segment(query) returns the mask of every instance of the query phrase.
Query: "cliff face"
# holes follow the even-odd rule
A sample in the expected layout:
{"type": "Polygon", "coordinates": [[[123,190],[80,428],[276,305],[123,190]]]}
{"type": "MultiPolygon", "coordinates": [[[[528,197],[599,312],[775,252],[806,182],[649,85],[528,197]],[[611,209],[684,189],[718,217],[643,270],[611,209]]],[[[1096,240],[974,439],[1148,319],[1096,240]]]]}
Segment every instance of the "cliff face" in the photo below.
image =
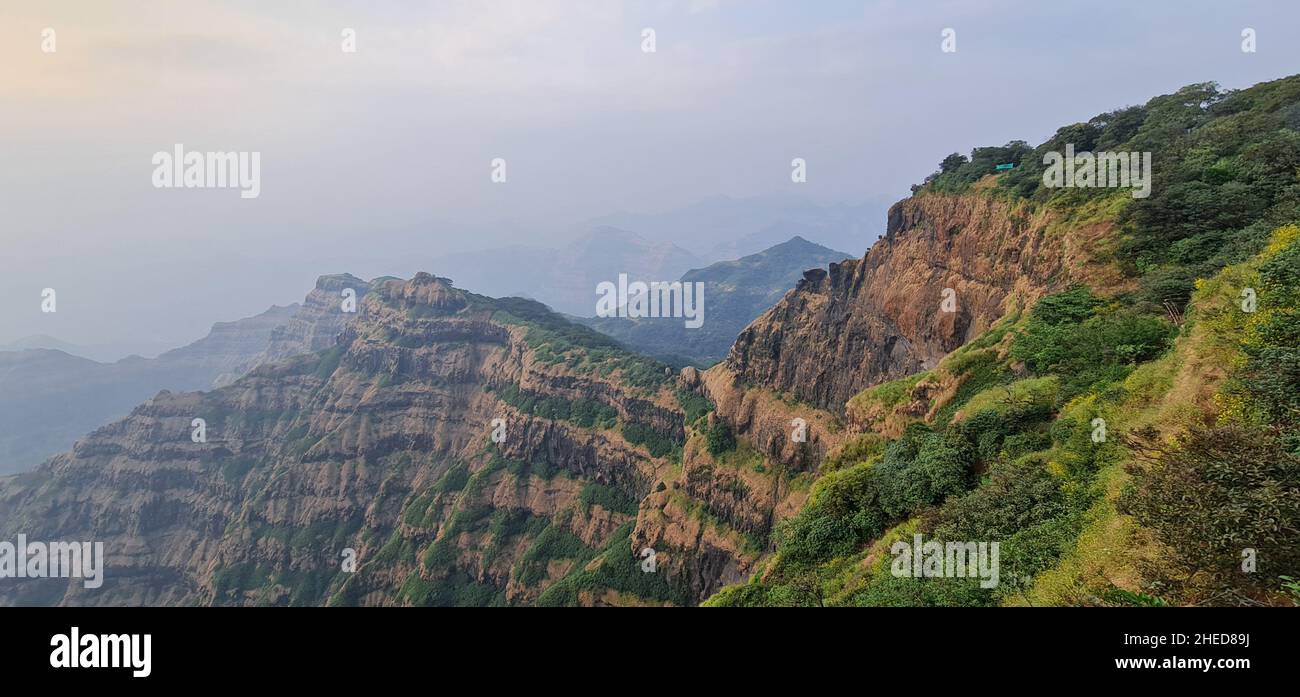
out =
{"type": "MultiPolygon", "coordinates": [[[[534,302],[490,300],[454,289],[444,280],[422,273],[410,281],[381,281],[364,297],[330,350],[260,366],[239,381],[207,393],[161,393],[122,420],[94,432],[34,472],[0,483],[0,534],[34,539],[103,541],[108,555],[105,586],[92,592],[75,583],[35,581],[0,587],[0,603],[154,604],[482,603],[535,601],[556,580],[609,558],[624,566],[635,560],[628,536],[640,500],[672,473],[673,465],[656,445],[683,442],[683,422],[662,367],[641,363],[596,334],[559,321],[534,302]],[[193,442],[192,420],[206,421],[206,442],[193,442]],[[356,572],[341,567],[348,549],[356,553],[356,572]],[[490,436],[499,422],[503,427],[499,444],[490,436]]],[[[688,597],[666,579],[643,595],[660,602],[688,597]]],[[[609,593],[592,593],[589,583],[578,602],[607,602],[609,593]]]]}
{"type": "Polygon", "coordinates": [[[242,360],[221,375],[213,382],[216,387],[228,385],[255,367],[290,357],[327,349],[333,346],[336,338],[354,313],[342,311],[345,291],[349,289],[355,293],[357,314],[366,309],[360,301],[371,289],[371,283],[346,273],[321,276],[300,306],[295,306],[295,311],[274,327],[254,351],[243,354],[242,360]]]}
{"type": "Polygon", "coordinates": [[[301,313],[302,309],[298,303],[286,306],[274,306],[260,315],[236,321],[215,323],[207,336],[186,346],[163,353],[156,359],[159,363],[181,366],[191,366],[206,376],[216,374],[216,378],[208,377],[209,383],[215,385],[227,384],[242,375],[251,357],[265,351],[274,335],[301,313]]]}
{"type": "Polygon", "coordinates": [[[1028,214],[1025,209],[988,196],[923,194],[900,202],[889,210],[887,233],[863,258],[830,265],[829,271],[808,271],[795,289],[740,334],[725,362],[714,369],[731,375],[741,384],[763,386],[836,413],[843,413],[845,401],[866,387],[933,367],[941,357],[989,327],[1006,309],[1008,299],[1017,295],[1023,301],[1062,281],[1067,259],[1084,253],[1074,239],[1054,239],[1048,231],[1054,221],[1049,213],[1028,214]]]}

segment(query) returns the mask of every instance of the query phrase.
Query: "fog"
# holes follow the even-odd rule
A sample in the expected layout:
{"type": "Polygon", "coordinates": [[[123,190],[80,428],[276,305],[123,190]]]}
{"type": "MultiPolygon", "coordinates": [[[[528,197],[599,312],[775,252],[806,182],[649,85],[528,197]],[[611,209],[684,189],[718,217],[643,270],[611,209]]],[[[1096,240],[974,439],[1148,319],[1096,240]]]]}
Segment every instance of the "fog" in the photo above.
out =
{"type": "MultiPolygon", "coordinates": [[[[1204,80],[1238,88],[1293,73],[1300,64],[1300,46],[1287,31],[1300,25],[1300,5],[1292,2],[1050,3],[1035,1],[882,2],[741,0],[559,0],[400,2],[217,2],[152,3],[87,0],[4,4],[0,16],[0,344],[38,333],[81,345],[176,346],[202,336],[212,322],[257,314],[272,304],[299,301],[320,273],[402,276],[423,270],[456,278],[456,270],[434,267],[441,256],[507,245],[560,246],[600,219],[641,220],[686,209],[704,200],[779,212],[782,205],[875,208],[905,196],[948,153],[1020,139],[1038,143],[1059,126],[1204,80]],[[156,188],[150,158],[179,144],[188,150],[260,152],[260,193],[246,200],[234,189],[156,188]],[[57,313],[41,313],[42,289],[58,290],[57,313]],[[807,161],[807,183],[791,182],[792,158],[807,161]],[[1241,52],[1241,31],[1257,30],[1258,52],[1241,52]],[[956,30],[956,53],[940,51],[943,29],[956,30]],[[491,181],[496,157],[508,163],[505,183],[491,181]],[[355,53],[342,50],[346,28],[355,30],[355,53]],[[54,29],[55,51],[43,51],[44,29],[54,29]],[[645,52],[645,28],[654,29],[654,52],[645,52]]],[[[884,226],[877,213],[840,240],[815,240],[861,255],[884,226]]]]}

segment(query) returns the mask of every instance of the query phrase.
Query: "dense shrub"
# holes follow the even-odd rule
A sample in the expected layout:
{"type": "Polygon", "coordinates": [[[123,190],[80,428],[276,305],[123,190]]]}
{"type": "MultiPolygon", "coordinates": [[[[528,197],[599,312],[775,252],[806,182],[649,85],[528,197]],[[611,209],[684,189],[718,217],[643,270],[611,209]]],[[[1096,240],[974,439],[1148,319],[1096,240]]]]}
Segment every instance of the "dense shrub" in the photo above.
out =
{"type": "Polygon", "coordinates": [[[959,436],[955,438],[932,432],[923,425],[913,424],[903,437],[890,444],[879,464],[863,463],[824,475],[815,486],[809,502],[801,512],[778,527],[778,549],[784,559],[794,563],[814,562],[854,552],[898,520],[965,490],[969,482],[973,448],[959,436]]]}
{"type": "Polygon", "coordinates": [[[599,505],[607,510],[621,513],[632,516],[637,514],[638,506],[637,502],[619,490],[594,482],[588,482],[580,492],[579,499],[584,509],[589,510],[592,505],[599,505]]]}
{"type": "Polygon", "coordinates": [[[611,590],[631,595],[645,600],[670,602],[679,605],[689,604],[689,595],[683,588],[670,582],[666,573],[649,573],[642,571],[639,558],[626,546],[632,531],[633,523],[626,523],[610,536],[610,543],[602,550],[600,564],[593,569],[581,569],[573,572],[547,589],[537,600],[538,606],[570,606],[578,604],[580,592],[602,593],[611,590]]]}
{"type": "Polygon", "coordinates": [[[1141,459],[1130,467],[1136,484],[1122,499],[1123,508],[1156,532],[1178,552],[1179,563],[1189,572],[1204,571],[1215,574],[1227,584],[1275,589],[1278,575],[1300,575],[1300,458],[1282,450],[1275,429],[1229,424],[1211,428],[1197,426],[1170,442],[1150,428],[1133,433],[1128,444],[1141,459]],[[1256,549],[1257,572],[1242,574],[1243,549],[1256,549]]]}
{"type": "Polygon", "coordinates": [[[648,425],[637,423],[630,423],[623,426],[622,431],[623,436],[631,443],[645,446],[652,457],[664,457],[676,452],[680,444],[671,438],[660,433],[648,425]]]}
{"type": "Polygon", "coordinates": [[[1012,344],[1011,355],[1039,375],[1057,374],[1063,379],[1062,401],[1067,400],[1100,383],[1123,379],[1135,364],[1157,357],[1169,346],[1175,328],[1168,321],[1125,308],[1106,308],[1086,288],[1076,287],[1062,293],[1043,297],[1033,310],[1024,330],[1012,344]]]}
{"type": "Polygon", "coordinates": [[[1300,232],[1293,227],[1282,232],[1291,232],[1291,241],[1260,267],[1258,295],[1259,309],[1254,322],[1248,325],[1241,344],[1247,362],[1238,375],[1239,380],[1265,422],[1280,429],[1280,444],[1294,455],[1300,455],[1300,232]]]}
{"type": "Polygon", "coordinates": [[[715,409],[712,401],[703,396],[678,389],[675,394],[678,402],[685,414],[685,423],[692,426],[702,417],[715,409]]]}
{"type": "Polygon", "coordinates": [[[737,444],[735,437],[728,424],[721,419],[716,419],[707,432],[706,437],[708,451],[715,457],[735,449],[737,444]]]}

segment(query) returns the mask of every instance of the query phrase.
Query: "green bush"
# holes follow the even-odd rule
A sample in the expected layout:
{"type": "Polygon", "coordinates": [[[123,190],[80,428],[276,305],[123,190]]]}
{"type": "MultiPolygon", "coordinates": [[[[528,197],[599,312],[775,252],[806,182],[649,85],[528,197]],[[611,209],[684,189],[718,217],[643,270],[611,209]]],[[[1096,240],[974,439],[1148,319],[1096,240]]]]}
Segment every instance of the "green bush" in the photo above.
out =
{"type": "Polygon", "coordinates": [[[634,444],[645,446],[652,457],[663,457],[674,453],[680,445],[670,438],[661,434],[649,426],[638,423],[624,424],[622,431],[624,438],[634,444]]]}
{"type": "Polygon", "coordinates": [[[1059,375],[1064,385],[1059,399],[1063,402],[1100,383],[1122,380],[1135,364],[1157,357],[1169,346],[1175,328],[1164,319],[1142,314],[1134,310],[1103,308],[1098,300],[1084,288],[1074,288],[1063,293],[1043,297],[1035,307],[1023,333],[1017,336],[1011,347],[1011,355],[1039,375],[1059,375]]]}
{"type": "Polygon", "coordinates": [[[592,505],[598,505],[607,510],[622,513],[626,515],[635,516],[638,510],[638,502],[619,490],[594,482],[588,482],[579,493],[579,500],[584,508],[589,511],[592,505]]]}
{"type": "Polygon", "coordinates": [[[693,425],[706,414],[714,410],[714,406],[711,400],[703,396],[679,389],[675,392],[677,400],[685,414],[685,424],[693,425]]]}
{"type": "Polygon", "coordinates": [[[719,456],[724,453],[736,449],[737,443],[735,436],[726,422],[719,418],[710,426],[706,436],[706,442],[709,453],[715,457],[719,456]]]}
{"type": "Polygon", "coordinates": [[[1178,552],[1178,558],[1188,572],[1204,571],[1215,574],[1224,584],[1272,590],[1278,574],[1300,574],[1300,458],[1281,449],[1276,429],[1230,424],[1211,428],[1195,427],[1171,443],[1150,427],[1132,434],[1128,443],[1140,459],[1129,467],[1136,483],[1121,499],[1122,508],[1153,529],[1178,552]],[[1256,549],[1257,573],[1242,574],[1243,549],[1256,549]]]}
{"type": "Polygon", "coordinates": [[[900,439],[890,444],[879,464],[863,463],[824,475],[815,485],[808,504],[794,517],[780,524],[777,529],[778,549],[783,559],[792,563],[812,563],[851,553],[878,536],[890,525],[968,488],[973,448],[961,438],[933,432],[923,425],[913,424],[900,439]]]}

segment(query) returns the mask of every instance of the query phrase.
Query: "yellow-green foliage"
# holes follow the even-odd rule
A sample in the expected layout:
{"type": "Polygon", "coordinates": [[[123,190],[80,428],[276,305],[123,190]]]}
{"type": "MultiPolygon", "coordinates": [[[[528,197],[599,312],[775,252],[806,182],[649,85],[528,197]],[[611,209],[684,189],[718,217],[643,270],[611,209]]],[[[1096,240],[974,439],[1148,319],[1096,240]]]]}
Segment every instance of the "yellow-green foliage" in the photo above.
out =
{"type": "Polygon", "coordinates": [[[917,383],[934,375],[933,371],[924,371],[903,378],[879,384],[865,390],[852,398],[849,403],[851,408],[862,409],[874,403],[886,408],[895,406],[907,398],[917,383]]]}
{"type": "MultiPolygon", "coordinates": [[[[1275,313],[1295,310],[1283,307],[1260,307],[1254,314],[1241,311],[1241,290],[1258,284],[1260,266],[1300,239],[1300,228],[1291,224],[1275,231],[1267,248],[1251,260],[1225,268],[1213,278],[1198,281],[1188,317],[1188,328],[1168,355],[1140,366],[1123,381],[1123,401],[1102,412],[1112,433],[1121,433],[1150,425],[1171,434],[1205,419],[1204,405],[1196,403],[1193,396],[1211,392],[1218,409],[1211,418],[1241,420],[1249,406],[1247,395],[1224,389],[1224,369],[1238,369],[1246,362],[1243,348],[1261,340],[1257,330],[1275,313]]],[[[1126,448],[1097,472],[1096,483],[1104,494],[1088,511],[1086,524],[1074,548],[1053,568],[1039,575],[1026,599],[1008,598],[1008,604],[1091,604],[1110,587],[1136,592],[1144,592],[1143,570],[1160,570],[1169,564],[1172,553],[1131,517],[1117,512],[1116,503],[1131,478],[1122,467],[1132,457],[1126,448]]],[[[1086,408],[1086,400],[1074,400],[1068,408],[1086,408]]]]}
{"type": "Polygon", "coordinates": [[[886,442],[885,438],[873,433],[867,433],[858,436],[844,444],[839,450],[829,456],[823,464],[820,471],[824,474],[850,466],[871,461],[880,455],[886,442]]]}
{"type": "Polygon", "coordinates": [[[1059,390],[1059,380],[1053,376],[1038,378],[1026,378],[1004,386],[998,386],[980,392],[968,400],[961,410],[966,416],[988,410],[992,410],[1000,413],[1004,412],[1014,405],[1024,403],[1049,404],[1055,401],[1059,390]]]}

